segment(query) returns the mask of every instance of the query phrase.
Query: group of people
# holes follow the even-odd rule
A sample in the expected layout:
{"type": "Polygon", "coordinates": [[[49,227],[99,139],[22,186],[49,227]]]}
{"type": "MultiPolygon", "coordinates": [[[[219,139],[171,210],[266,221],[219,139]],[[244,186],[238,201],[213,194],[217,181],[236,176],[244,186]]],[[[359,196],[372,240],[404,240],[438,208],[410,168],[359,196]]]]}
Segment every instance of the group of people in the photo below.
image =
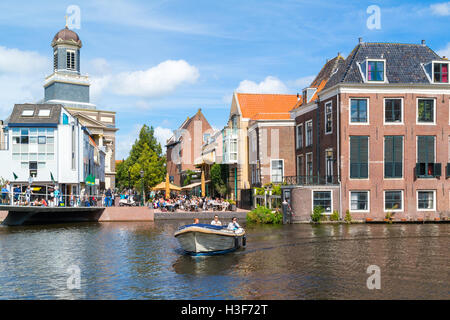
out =
{"type": "MultiPolygon", "coordinates": [[[[242,227],[238,224],[237,219],[238,218],[234,217],[230,220],[232,221],[228,223],[227,228],[229,230],[237,230],[241,228],[242,227]]],[[[216,226],[222,226],[222,222],[219,219],[218,215],[215,215],[213,220],[212,220],[210,224],[216,226]]],[[[194,224],[199,224],[199,219],[197,218],[194,219],[194,224]]]]}
{"type": "Polygon", "coordinates": [[[162,211],[168,211],[175,212],[176,210],[185,211],[206,211],[210,210],[217,211],[225,211],[229,209],[230,204],[222,198],[201,197],[195,196],[178,195],[178,196],[167,199],[163,197],[155,197],[151,203],[151,206],[155,209],[159,209],[162,211]]]}

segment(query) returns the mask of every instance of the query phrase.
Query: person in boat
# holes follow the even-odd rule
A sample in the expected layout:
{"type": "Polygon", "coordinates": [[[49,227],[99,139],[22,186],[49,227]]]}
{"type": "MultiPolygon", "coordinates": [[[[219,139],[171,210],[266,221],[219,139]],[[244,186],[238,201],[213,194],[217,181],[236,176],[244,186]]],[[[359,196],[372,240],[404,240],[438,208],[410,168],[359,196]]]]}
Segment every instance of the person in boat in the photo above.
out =
{"type": "Polygon", "coordinates": [[[215,215],[214,218],[215,219],[211,221],[211,225],[220,226],[222,226],[221,220],[220,222],[219,219],[218,215],[215,215]]]}
{"type": "Polygon", "coordinates": [[[241,226],[238,224],[237,219],[236,217],[233,217],[231,222],[229,223],[227,228],[230,230],[236,230],[241,229],[241,226]]]}
{"type": "Polygon", "coordinates": [[[193,225],[194,224],[199,224],[199,220],[200,219],[196,218],[195,217],[193,225]]]}

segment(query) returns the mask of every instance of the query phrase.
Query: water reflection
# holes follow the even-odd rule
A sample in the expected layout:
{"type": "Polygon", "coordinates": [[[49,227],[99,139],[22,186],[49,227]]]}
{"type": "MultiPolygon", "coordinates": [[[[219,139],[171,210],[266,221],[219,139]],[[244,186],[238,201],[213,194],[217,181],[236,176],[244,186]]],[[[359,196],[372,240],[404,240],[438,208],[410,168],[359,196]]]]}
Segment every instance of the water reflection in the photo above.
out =
{"type": "Polygon", "coordinates": [[[206,257],[192,257],[183,254],[173,234],[178,227],[191,221],[168,221],[153,223],[94,223],[67,225],[31,226],[14,228],[0,227],[0,298],[47,299],[270,299],[428,299],[449,299],[449,255],[450,225],[327,225],[247,226],[247,248],[226,255],[206,257]],[[367,266],[377,264],[382,271],[382,289],[374,291],[366,288],[367,266]],[[66,283],[69,275],[66,269],[72,265],[79,265],[81,272],[81,290],[68,290],[66,283]]]}

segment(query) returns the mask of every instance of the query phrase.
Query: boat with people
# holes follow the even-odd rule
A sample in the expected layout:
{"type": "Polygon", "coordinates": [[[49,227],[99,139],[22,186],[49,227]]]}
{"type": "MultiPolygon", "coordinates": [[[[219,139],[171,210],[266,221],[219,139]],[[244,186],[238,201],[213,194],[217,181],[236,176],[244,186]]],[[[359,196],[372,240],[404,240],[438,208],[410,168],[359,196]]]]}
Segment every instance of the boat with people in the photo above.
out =
{"type": "Polygon", "coordinates": [[[194,223],[188,225],[182,226],[173,234],[180,244],[182,248],[188,255],[199,256],[223,254],[231,252],[246,246],[245,230],[242,228],[231,229],[226,226],[207,224],[194,223]]]}

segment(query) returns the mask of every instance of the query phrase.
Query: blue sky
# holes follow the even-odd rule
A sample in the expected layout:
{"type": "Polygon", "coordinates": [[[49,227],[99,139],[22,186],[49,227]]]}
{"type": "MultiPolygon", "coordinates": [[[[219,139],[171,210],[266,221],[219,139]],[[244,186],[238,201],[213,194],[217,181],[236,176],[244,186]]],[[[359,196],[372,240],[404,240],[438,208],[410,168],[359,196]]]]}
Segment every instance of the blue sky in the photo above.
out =
{"type": "Polygon", "coordinates": [[[83,41],[81,70],[92,78],[91,99],[101,109],[117,111],[117,125],[120,129],[117,138],[117,159],[125,157],[143,123],[156,127],[158,138],[162,141],[188,117],[201,108],[213,127],[221,128],[226,124],[233,92],[296,93],[306,86],[329,58],[333,58],[340,51],[345,57],[356,45],[359,37],[368,42],[385,42],[418,43],[424,38],[430,47],[442,55],[450,56],[450,39],[447,32],[450,26],[450,1],[312,1],[290,0],[283,1],[245,0],[206,1],[202,0],[116,1],[13,1],[3,0],[0,4],[0,119],[5,118],[10,112],[14,103],[35,102],[43,98],[43,78],[51,73],[51,40],[58,30],[64,27],[66,11],[69,5],[77,5],[81,10],[81,29],[75,30],[83,41]],[[377,5],[381,10],[381,29],[367,28],[367,7],[377,5]]]}

